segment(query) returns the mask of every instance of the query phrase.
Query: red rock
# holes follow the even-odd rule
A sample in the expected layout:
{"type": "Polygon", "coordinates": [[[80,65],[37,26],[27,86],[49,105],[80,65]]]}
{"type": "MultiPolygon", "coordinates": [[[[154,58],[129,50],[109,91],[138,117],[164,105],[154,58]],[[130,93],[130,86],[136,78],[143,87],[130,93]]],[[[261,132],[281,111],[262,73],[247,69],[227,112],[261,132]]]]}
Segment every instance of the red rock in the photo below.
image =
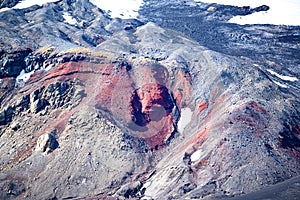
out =
{"type": "Polygon", "coordinates": [[[207,110],[208,104],[206,102],[202,101],[200,101],[199,104],[198,108],[200,113],[202,113],[206,108],[207,110]]]}

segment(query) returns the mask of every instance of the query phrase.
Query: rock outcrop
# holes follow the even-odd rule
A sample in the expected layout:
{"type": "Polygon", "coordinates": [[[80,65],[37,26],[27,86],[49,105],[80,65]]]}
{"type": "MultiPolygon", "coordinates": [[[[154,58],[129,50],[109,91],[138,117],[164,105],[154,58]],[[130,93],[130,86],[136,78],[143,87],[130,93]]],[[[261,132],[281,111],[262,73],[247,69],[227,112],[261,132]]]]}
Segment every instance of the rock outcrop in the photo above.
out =
{"type": "Polygon", "coordinates": [[[0,66],[0,78],[12,77],[16,77],[20,74],[21,70],[25,69],[26,65],[25,61],[24,61],[27,55],[28,56],[32,51],[32,50],[28,48],[27,48],[23,50],[17,50],[13,52],[0,52],[0,61],[1,59],[0,66]]]}

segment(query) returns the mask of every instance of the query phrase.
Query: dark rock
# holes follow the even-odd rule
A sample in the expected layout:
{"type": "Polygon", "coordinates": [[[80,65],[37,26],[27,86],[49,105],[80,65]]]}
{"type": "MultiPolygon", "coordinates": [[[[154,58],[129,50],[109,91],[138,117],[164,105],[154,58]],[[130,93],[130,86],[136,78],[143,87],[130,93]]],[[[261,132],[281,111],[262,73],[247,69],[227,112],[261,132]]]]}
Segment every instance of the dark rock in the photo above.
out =
{"type": "Polygon", "coordinates": [[[1,8],[5,8],[6,7],[10,8],[16,5],[20,0],[3,0],[2,2],[1,0],[0,7],[1,8]]]}
{"type": "Polygon", "coordinates": [[[16,105],[16,113],[18,113],[18,114],[27,110],[30,108],[30,95],[25,95],[27,96],[23,96],[21,100],[22,101],[17,102],[16,105]]]}
{"type": "Polygon", "coordinates": [[[138,181],[136,182],[124,185],[116,192],[117,195],[122,197],[129,198],[137,197],[137,194],[142,187],[142,183],[138,181]]]}
{"type": "Polygon", "coordinates": [[[5,125],[6,123],[6,116],[4,111],[3,111],[1,112],[0,113],[0,125],[5,125]]]}
{"type": "Polygon", "coordinates": [[[194,183],[187,183],[185,184],[179,188],[179,193],[185,194],[188,193],[196,188],[198,186],[194,183]]]}
{"type": "Polygon", "coordinates": [[[255,12],[267,11],[271,8],[270,7],[266,5],[262,5],[262,6],[257,7],[252,10],[255,12]]]}
{"type": "Polygon", "coordinates": [[[1,62],[0,63],[0,78],[10,77],[14,77],[18,76],[23,69],[25,69],[26,65],[25,60],[24,62],[25,57],[29,55],[32,51],[31,49],[27,48],[27,49],[15,51],[13,52],[0,52],[0,58],[1,62]]]}
{"type": "Polygon", "coordinates": [[[6,199],[15,198],[20,195],[24,192],[25,192],[25,187],[23,183],[18,181],[8,182],[10,181],[0,182],[0,198],[2,199],[6,199]]]}
{"type": "Polygon", "coordinates": [[[193,199],[198,198],[202,198],[209,195],[209,194],[213,194],[215,191],[216,187],[216,183],[215,182],[211,182],[207,184],[199,189],[196,190],[191,193],[191,198],[193,199]]]}
{"type": "Polygon", "coordinates": [[[30,107],[30,111],[33,113],[37,113],[44,109],[48,104],[49,106],[49,102],[47,100],[43,99],[37,99],[36,101],[32,102],[31,101],[30,107]]]}
{"type": "Polygon", "coordinates": [[[18,122],[14,122],[16,123],[13,123],[10,125],[13,131],[16,131],[21,128],[20,124],[18,122]]]}
{"type": "Polygon", "coordinates": [[[12,106],[8,106],[5,110],[4,113],[5,111],[5,117],[6,123],[10,123],[11,122],[14,115],[14,108],[12,106]]]}

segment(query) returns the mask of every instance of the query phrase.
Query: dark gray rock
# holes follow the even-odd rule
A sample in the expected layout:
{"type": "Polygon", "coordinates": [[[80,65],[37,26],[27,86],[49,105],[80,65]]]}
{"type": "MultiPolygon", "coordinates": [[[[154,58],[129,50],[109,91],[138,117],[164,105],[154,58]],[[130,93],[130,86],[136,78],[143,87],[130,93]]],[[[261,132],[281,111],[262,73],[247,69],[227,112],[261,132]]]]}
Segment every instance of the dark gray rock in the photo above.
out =
{"type": "Polygon", "coordinates": [[[6,7],[10,8],[16,5],[20,0],[3,0],[2,2],[1,0],[0,7],[1,8],[5,8],[6,7]]]}
{"type": "Polygon", "coordinates": [[[180,194],[185,194],[190,192],[196,188],[197,188],[197,185],[194,183],[187,183],[185,184],[179,188],[179,194],[182,193],[180,194]]]}
{"type": "Polygon", "coordinates": [[[26,65],[25,61],[24,61],[26,56],[27,56],[33,51],[30,49],[23,49],[25,50],[21,50],[13,52],[0,52],[0,78],[9,77],[14,77],[18,76],[23,69],[25,69],[26,65]]]}
{"type": "Polygon", "coordinates": [[[0,125],[5,125],[6,123],[6,116],[4,111],[3,111],[1,112],[0,113],[0,125]]]}
{"type": "Polygon", "coordinates": [[[138,197],[138,196],[137,192],[138,193],[142,187],[142,183],[139,181],[138,180],[137,182],[126,184],[121,187],[116,193],[118,196],[128,198],[138,197]]]}
{"type": "Polygon", "coordinates": [[[25,188],[24,183],[21,182],[17,180],[12,182],[6,181],[0,183],[0,198],[3,199],[12,199],[17,197],[22,194],[25,190],[25,188]]]}
{"type": "Polygon", "coordinates": [[[48,104],[49,106],[49,102],[47,100],[43,99],[37,99],[37,100],[31,103],[30,106],[30,111],[33,113],[37,113],[44,109],[48,104]]]}

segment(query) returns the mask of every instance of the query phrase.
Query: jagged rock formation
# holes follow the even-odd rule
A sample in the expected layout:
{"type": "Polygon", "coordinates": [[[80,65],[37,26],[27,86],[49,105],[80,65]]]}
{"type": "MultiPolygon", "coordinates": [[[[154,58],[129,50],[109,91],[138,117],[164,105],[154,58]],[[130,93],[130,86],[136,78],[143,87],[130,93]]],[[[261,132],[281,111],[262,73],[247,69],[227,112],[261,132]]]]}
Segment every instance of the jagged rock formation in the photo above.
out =
{"type": "Polygon", "coordinates": [[[299,84],[297,68],[292,72],[287,69],[284,77],[277,70],[284,68],[281,64],[270,60],[222,54],[203,46],[178,32],[162,28],[151,22],[145,24],[136,20],[111,19],[87,0],[61,1],[38,7],[33,7],[22,10],[12,10],[0,13],[1,20],[8,16],[8,21],[1,21],[1,42],[0,123],[0,199],[183,199],[188,198],[222,199],[246,194],[300,175],[299,84]],[[76,18],[78,25],[71,25],[61,20],[62,13],[67,11],[76,18]],[[26,84],[15,79],[22,70],[32,74],[26,84]],[[181,119],[191,119],[183,127],[181,119]],[[6,41],[3,37],[14,37],[14,41],[6,41]]]}

